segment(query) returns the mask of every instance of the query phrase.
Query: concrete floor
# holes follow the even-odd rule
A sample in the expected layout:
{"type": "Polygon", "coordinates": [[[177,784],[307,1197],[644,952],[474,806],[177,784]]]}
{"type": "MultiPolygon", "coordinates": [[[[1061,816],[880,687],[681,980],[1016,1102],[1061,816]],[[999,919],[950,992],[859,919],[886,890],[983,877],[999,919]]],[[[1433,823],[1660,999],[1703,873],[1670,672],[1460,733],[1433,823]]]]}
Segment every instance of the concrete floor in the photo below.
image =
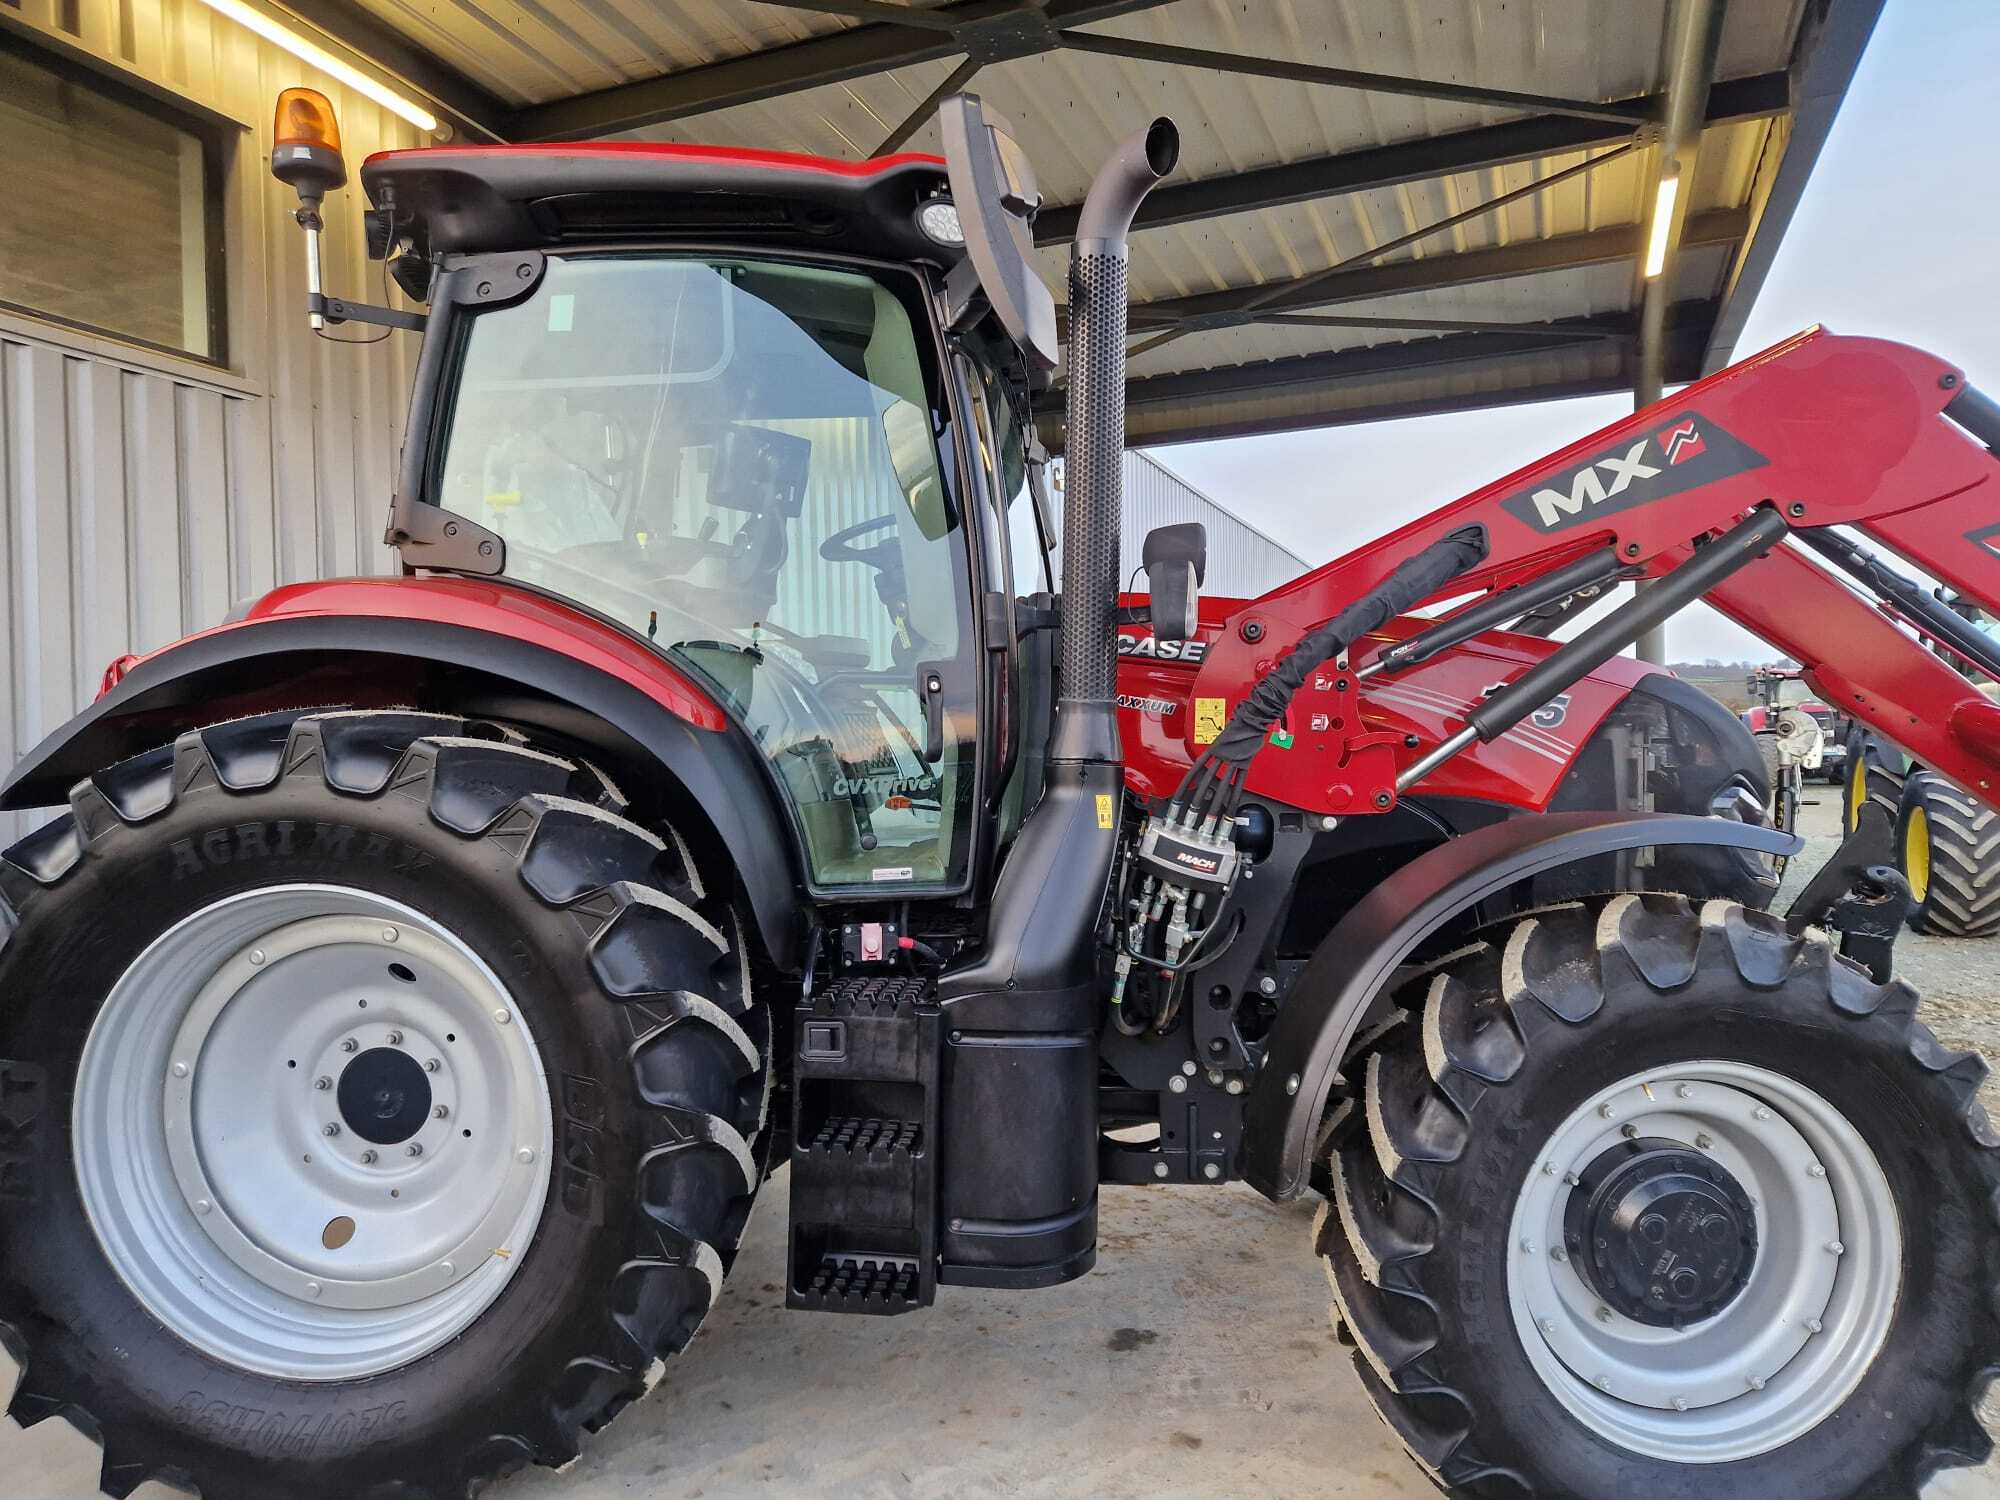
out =
{"type": "MultiPolygon", "coordinates": [[[[1251,1495],[1343,1500],[1435,1500],[1435,1493],[1374,1415],[1328,1325],[1325,1280],[1309,1250],[1310,1203],[1277,1208],[1244,1189],[1106,1189],[1098,1268],[1077,1284],[1013,1296],[950,1288],[928,1312],[891,1320],[786,1314],[781,1307],[785,1181],[775,1180],[712,1324],[651,1396],[622,1415],[568,1473],[529,1472],[490,1490],[491,1500],[749,1500],[772,1496],[883,1500],[1093,1496],[1105,1500],[1251,1495]]],[[[1980,1044],[2000,1064],[2000,943],[1912,939],[1898,948],[1910,977],[1945,993],[1937,1028],[1960,1045],[1980,1044]]],[[[95,1493],[96,1448],[61,1422],[25,1433],[0,1420],[0,1491],[11,1500],[80,1500],[95,1493]]],[[[2000,1500],[2000,1462],[1940,1477],[1924,1500],[2000,1500]]],[[[1838,814],[1831,791],[1805,817],[1829,848],[1838,814]]],[[[0,1354],[0,1391],[10,1390],[14,1372],[0,1354]]],[[[162,1500],[176,1492],[149,1484],[141,1500],[162,1500]]],[[[2000,1425],[2000,1391],[1987,1414],[2000,1425]]]]}

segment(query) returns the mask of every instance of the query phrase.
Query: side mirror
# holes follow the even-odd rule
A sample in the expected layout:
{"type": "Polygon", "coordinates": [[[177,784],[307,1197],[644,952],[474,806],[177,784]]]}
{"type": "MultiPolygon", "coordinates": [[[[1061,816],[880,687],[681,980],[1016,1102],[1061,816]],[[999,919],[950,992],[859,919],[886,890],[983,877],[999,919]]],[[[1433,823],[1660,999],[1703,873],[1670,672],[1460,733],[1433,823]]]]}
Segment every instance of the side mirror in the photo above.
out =
{"type": "Polygon", "coordinates": [[[1150,618],[1155,641],[1186,641],[1195,635],[1198,624],[1199,585],[1205,578],[1207,548],[1205,526],[1195,521],[1155,528],[1144,539],[1142,558],[1151,596],[1150,618]]]}
{"type": "Polygon", "coordinates": [[[270,168],[274,177],[297,190],[303,210],[315,210],[325,194],[344,185],[347,178],[336,117],[330,101],[321,93],[307,88],[286,88],[278,97],[270,168]]]}
{"type": "Polygon", "coordinates": [[[986,113],[977,94],[956,94],[946,99],[939,112],[951,190],[965,242],[967,262],[1006,333],[1042,371],[1054,370],[1060,358],[1053,296],[1035,269],[1031,220],[1042,204],[1033,169],[1003,116],[986,113]]]}

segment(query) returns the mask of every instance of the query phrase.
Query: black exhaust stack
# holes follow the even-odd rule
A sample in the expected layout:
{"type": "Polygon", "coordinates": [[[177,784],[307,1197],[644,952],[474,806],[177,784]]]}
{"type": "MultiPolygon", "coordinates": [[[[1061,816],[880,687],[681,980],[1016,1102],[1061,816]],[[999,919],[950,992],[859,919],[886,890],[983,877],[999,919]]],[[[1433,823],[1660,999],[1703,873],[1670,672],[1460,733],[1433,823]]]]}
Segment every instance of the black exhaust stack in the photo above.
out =
{"type": "Polygon", "coordinates": [[[1126,415],[1125,380],[1128,319],[1128,233],[1139,205],[1151,188],[1173,169],[1178,157],[1178,132],[1171,120],[1160,118],[1125,140],[1095,178],[1081,211],[1069,269],[1069,334],[1063,544],[1063,641],[1060,696],[1050,760],[1060,762],[1121,762],[1114,703],[1116,663],[1114,615],[1118,585],[1126,415]]]}
{"type": "Polygon", "coordinates": [[[1082,1275],[1094,1265],[1099,1153],[1097,1121],[1098,1041],[1106,1001],[1098,976],[1097,930],[1121,823],[1122,763],[1115,713],[1115,622],[1125,429],[1126,237],[1141,199],[1176,163],[1179,136],[1162,118],[1127,140],[1099,174],[1082,210],[1070,271],[1070,333],[1061,682],[1044,794],[1006,861],[991,905],[985,949],[974,962],[943,977],[938,993],[945,1036],[938,1173],[938,1277],[941,1282],[1001,1287],[1048,1286],[1082,1275]]]}

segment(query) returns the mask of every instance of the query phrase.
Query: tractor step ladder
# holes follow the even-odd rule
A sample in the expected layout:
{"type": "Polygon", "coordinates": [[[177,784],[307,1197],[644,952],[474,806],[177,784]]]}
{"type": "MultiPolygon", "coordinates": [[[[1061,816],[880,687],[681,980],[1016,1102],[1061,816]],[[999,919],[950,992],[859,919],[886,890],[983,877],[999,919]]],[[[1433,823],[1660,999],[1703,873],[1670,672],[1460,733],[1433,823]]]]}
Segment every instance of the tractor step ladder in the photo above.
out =
{"type": "Polygon", "coordinates": [[[833,982],[797,1014],[787,1307],[888,1316],[931,1305],[936,1289],[936,1159],[941,1020],[927,981],[909,975],[846,977],[833,982]]]}

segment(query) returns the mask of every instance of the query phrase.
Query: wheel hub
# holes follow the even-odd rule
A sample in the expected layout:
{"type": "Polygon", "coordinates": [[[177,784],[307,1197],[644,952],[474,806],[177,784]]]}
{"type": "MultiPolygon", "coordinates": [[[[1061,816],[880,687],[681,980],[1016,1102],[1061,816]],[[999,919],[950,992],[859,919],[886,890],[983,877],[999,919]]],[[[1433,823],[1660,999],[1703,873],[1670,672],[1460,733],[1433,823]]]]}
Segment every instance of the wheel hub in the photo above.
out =
{"type": "Polygon", "coordinates": [[[1645,1070],[1583,1099],[1547,1138],[1515,1201],[1507,1291],[1521,1345],[1538,1377],[1574,1417],[1626,1450],[1688,1464],[1731,1462],[1783,1447],[1837,1409],[1879,1350],[1894,1316],[1901,1260],[1899,1219],[1882,1170],[1855,1124],[1814,1090],[1780,1073],[1736,1060],[1709,1059],[1645,1070]]]}
{"type": "Polygon", "coordinates": [[[342,1073],[336,1096],[341,1118],[354,1134],[376,1145],[400,1145],[417,1134],[431,1117],[432,1093],[424,1068],[408,1054],[391,1047],[377,1047],[357,1056],[342,1073]]]}
{"type": "Polygon", "coordinates": [[[79,1185],[105,1255],[142,1303],[183,1340],[234,1367],[300,1380],[353,1380],[397,1368],[455,1338],[500,1294],[533,1238],[547,1197],[554,1148],[552,1099],[531,1029],[500,979],[454,932],[408,906],[350,888],[297,885],[251,890],[195,913],[155,941],[112,987],[85,1047],[74,1106],[79,1185]]]}
{"type": "Polygon", "coordinates": [[[1601,1154],[1582,1174],[1565,1211],[1565,1239],[1570,1255],[1597,1293],[1615,1311],[1650,1327],[1678,1328],[1718,1315],[1735,1301],[1749,1281],[1756,1262],[1758,1237],[1753,1205],[1730,1173],[1716,1161],[1668,1139],[1627,1140],[1601,1154]]]}

